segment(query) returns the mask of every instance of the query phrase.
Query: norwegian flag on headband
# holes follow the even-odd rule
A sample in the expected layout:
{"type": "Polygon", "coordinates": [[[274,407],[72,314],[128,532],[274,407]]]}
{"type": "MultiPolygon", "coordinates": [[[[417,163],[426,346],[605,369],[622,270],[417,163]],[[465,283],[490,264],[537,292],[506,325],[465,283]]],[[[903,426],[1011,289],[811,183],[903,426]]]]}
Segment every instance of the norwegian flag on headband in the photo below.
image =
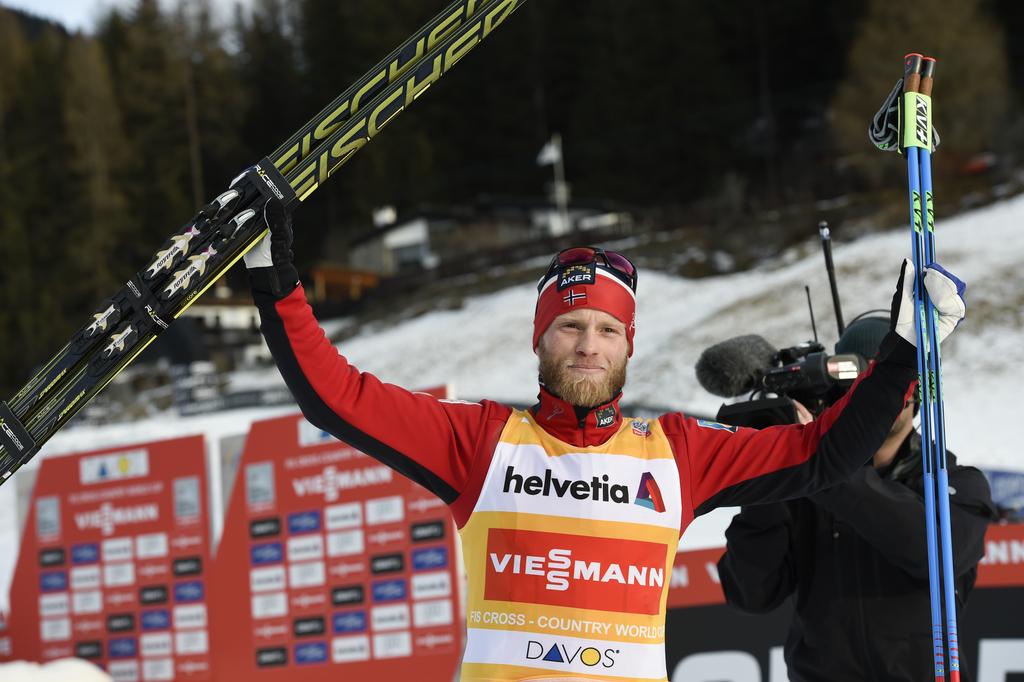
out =
{"type": "Polygon", "coordinates": [[[570,289],[562,298],[563,301],[570,306],[574,306],[578,302],[585,302],[587,296],[585,291],[578,291],[570,289]]]}

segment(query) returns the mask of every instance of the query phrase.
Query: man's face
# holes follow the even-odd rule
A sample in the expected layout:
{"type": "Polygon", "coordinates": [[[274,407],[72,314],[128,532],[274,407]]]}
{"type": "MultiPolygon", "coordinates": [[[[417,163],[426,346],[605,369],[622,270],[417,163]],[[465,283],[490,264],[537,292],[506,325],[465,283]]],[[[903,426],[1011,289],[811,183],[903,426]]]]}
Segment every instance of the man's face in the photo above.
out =
{"type": "Polygon", "coordinates": [[[547,388],[571,404],[584,407],[594,407],[610,401],[621,389],[625,382],[629,348],[624,324],[608,313],[592,309],[580,309],[563,314],[556,318],[540,338],[536,352],[539,358],[541,380],[547,388]]]}

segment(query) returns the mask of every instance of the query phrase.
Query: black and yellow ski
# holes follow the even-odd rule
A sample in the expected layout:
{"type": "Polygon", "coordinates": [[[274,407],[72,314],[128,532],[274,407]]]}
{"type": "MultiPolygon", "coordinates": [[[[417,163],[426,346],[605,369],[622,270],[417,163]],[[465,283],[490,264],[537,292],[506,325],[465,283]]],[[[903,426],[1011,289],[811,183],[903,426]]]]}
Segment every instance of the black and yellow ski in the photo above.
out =
{"type": "Polygon", "coordinates": [[[8,403],[0,402],[0,485],[26,461],[202,294],[267,233],[261,210],[270,197],[281,200],[290,211],[307,198],[383,128],[511,15],[526,0],[456,0],[328,105],[270,155],[238,176],[227,190],[199,210],[121,290],[103,302],[89,320],[70,340],[8,403]]]}

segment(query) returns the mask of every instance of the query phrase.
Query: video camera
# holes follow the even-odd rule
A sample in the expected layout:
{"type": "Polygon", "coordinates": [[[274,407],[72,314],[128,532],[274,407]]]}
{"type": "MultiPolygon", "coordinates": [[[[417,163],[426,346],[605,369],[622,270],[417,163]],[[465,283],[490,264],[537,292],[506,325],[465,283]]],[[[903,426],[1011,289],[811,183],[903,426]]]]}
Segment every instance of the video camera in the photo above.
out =
{"type": "Polygon", "coordinates": [[[721,406],[717,416],[718,421],[732,425],[762,428],[768,426],[796,422],[796,414],[792,399],[798,400],[815,414],[839,398],[853,383],[867,365],[863,357],[852,353],[829,355],[821,343],[811,341],[777,350],[759,335],[747,335],[727,340],[709,348],[703,352],[696,366],[698,380],[706,390],[722,397],[733,397],[750,393],[750,400],[721,406]]]}

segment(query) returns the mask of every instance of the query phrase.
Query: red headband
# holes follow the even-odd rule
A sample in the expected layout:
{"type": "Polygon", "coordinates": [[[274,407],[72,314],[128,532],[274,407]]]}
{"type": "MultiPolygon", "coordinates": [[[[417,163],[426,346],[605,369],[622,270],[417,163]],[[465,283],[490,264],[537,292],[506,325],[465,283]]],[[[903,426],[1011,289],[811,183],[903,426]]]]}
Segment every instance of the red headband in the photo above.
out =
{"type": "Polygon", "coordinates": [[[633,351],[633,340],[635,329],[635,294],[622,280],[607,271],[602,264],[591,263],[564,267],[547,281],[539,293],[534,320],[533,345],[535,350],[541,336],[558,316],[576,309],[585,308],[597,309],[610,314],[625,325],[630,357],[633,351]]]}

